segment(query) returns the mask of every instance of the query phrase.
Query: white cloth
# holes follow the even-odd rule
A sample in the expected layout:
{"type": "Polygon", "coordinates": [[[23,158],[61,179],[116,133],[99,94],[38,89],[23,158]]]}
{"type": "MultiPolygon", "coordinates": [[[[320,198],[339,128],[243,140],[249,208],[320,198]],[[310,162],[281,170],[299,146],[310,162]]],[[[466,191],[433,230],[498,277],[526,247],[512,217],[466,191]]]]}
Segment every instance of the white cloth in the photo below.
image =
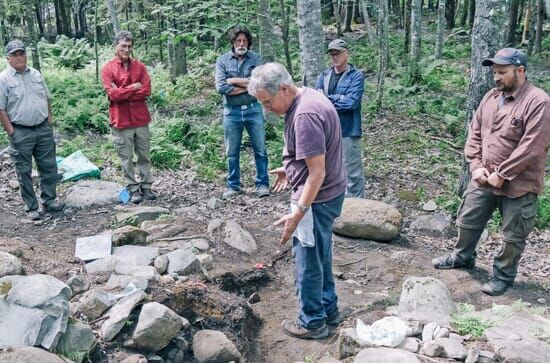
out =
{"type": "MultiPolygon", "coordinates": [[[[296,237],[300,242],[302,247],[315,247],[314,226],[312,209],[310,208],[301,220],[293,234],[293,237],[296,237]]],[[[292,213],[298,209],[297,205],[292,203],[291,206],[292,213]]]]}

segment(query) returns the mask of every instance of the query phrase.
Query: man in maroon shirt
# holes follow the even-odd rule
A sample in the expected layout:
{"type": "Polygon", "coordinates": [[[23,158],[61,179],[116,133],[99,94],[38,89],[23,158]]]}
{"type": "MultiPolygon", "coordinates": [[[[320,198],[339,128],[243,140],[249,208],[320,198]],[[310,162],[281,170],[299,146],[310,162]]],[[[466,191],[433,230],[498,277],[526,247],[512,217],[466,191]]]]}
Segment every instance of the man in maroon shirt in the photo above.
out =
{"type": "Polygon", "coordinates": [[[151,81],[144,64],[131,57],[133,42],[131,33],[127,31],[121,31],[116,35],[114,43],[115,47],[115,57],[104,65],[102,72],[102,81],[110,102],[109,108],[111,131],[115,148],[120,159],[122,168],[132,202],[138,204],[144,199],[148,200],[155,200],[156,196],[151,189],[151,181],[150,134],[148,125],[151,121],[151,117],[145,101],[151,92],[151,81]],[[133,158],[134,150],[137,156],[137,167],[139,172],[140,180],[137,179],[134,170],[133,158]]]}
{"type": "Polygon", "coordinates": [[[545,91],[532,85],[526,78],[527,58],[521,51],[513,48],[503,48],[492,57],[481,62],[483,66],[492,66],[495,85],[483,98],[470,125],[464,153],[472,175],[471,181],[458,212],[457,224],[459,232],[459,237],[453,253],[432,260],[434,268],[447,269],[463,267],[472,268],[475,263],[475,248],[485,226],[497,207],[502,215],[502,237],[504,244],[493,263],[493,278],[481,287],[481,291],[492,296],[501,295],[513,284],[526,239],[533,228],[537,211],[537,196],[543,192],[546,162],[550,140],[550,99],[545,91]]]}

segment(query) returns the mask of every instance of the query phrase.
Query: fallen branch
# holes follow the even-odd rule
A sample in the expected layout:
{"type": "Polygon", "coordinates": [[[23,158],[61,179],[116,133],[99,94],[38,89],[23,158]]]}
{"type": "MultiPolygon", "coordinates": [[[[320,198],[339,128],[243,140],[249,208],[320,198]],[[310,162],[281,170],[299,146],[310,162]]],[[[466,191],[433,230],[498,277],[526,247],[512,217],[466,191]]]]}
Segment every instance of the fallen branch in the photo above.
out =
{"type": "Polygon", "coordinates": [[[207,236],[203,235],[193,235],[191,236],[180,236],[165,238],[155,239],[152,241],[159,242],[167,242],[181,240],[185,240],[201,238],[207,238],[207,236]]]}
{"type": "Polygon", "coordinates": [[[362,261],[363,259],[364,261],[364,258],[360,258],[360,259],[354,261],[343,263],[334,264],[335,266],[339,266],[339,267],[351,265],[362,261]]]}
{"type": "Polygon", "coordinates": [[[451,146],[453,151],[461,155],[462,155],[462,147],[459,146],[443,138],[437,136],[429,135],[429,136],[431,139],[441,141],[451,146]]]}

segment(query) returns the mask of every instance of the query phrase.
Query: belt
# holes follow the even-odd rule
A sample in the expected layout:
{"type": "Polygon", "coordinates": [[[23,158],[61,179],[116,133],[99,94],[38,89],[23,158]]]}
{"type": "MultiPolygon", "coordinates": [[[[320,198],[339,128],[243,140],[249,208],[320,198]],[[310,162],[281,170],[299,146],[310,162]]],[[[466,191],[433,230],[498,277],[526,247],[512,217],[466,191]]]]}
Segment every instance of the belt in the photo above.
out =
{"type": "Polygon", "coordinates": [[[30,129],[35,129],[41,126],[48,121],[47,117],[44,121],[39,124],[31,126],[23,125],[12,123],[12,126],[15,127],[30,129]]]}
{"type": "Polygon", "coordinates": [[[258,106],[258,102],[252,102],[254,103],[243,105],[225,105],[225,107],[234,108],[238,108],[244,110],[255,107],[257,104],[258,106]]]}

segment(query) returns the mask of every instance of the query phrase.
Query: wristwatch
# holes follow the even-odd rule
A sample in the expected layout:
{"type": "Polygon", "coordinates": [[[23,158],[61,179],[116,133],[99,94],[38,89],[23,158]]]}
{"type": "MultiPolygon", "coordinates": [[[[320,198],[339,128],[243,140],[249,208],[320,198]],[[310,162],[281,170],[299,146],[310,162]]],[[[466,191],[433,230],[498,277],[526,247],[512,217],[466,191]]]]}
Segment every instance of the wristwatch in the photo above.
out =
{"type": "Polygon", "coordinates": [[[310,210],[311,206],[308,206],[302,205],[298,203],[297,205],[296,203],[297,208],[299,209],[305,214],[310,210]]]}

